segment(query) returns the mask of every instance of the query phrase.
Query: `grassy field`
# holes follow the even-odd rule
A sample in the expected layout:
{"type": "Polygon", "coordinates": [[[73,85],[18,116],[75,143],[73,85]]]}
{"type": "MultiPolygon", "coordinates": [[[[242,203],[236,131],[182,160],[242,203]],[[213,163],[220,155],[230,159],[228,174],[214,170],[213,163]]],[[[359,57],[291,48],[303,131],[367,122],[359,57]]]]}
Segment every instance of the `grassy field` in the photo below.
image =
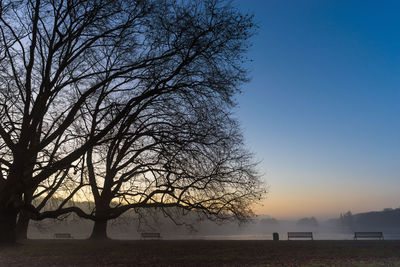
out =
{"type": "Polygon", "coordinates": [[[400,266],[400,241],[260,241],[211,241],[201,240],[179,241],[160,240],[95,242],[82,240],[30,240],[11,247],[0,247],[0,266],[135,266],[268,266],[400,266]]]}

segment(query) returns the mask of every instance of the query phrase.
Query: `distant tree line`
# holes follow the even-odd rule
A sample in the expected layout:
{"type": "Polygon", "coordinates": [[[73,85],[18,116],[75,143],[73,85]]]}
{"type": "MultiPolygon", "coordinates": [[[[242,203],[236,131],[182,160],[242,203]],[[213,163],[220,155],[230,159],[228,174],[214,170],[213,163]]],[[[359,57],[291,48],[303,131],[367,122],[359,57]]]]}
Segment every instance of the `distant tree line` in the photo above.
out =
{"type": "Polygon", "coordinates": [[[386,208],[381,211],[377,211],[369,212],[354,214],[350,211],[345,213],[341,213],[338,221],[340,225],[346,229],[351,231],[358,230],[382,230],[382,228],[398,228],[400,221],[400,208],[393,209],[391,208],[386,208]]]}

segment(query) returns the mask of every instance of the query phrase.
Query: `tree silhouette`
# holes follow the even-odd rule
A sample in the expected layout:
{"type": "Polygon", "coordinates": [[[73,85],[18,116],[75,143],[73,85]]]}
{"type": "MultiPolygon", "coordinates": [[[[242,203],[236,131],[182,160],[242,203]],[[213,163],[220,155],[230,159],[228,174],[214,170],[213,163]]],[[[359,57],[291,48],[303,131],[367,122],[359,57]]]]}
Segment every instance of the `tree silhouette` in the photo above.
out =
{"type": "Polygon", "coordinates": [[[93,213],[95,222],[92,238],[106,238],[107,219],[117,217],[131,208],[160,208],[164,214],[174,220],[176,214],[171,207],[180,207],[181,211],[201,213],[214,220],[234,218],[245,221],[251,215],[250,204],[259,198],[263,190],[259,182],[250,156],[242,147],[242,141],[235,122],[218,106],[209,101],[207,107],[195,107],[188,105],[184,109],[184,100],[175,97],[168,100],[164,98],[159,104],[155,101],[156,107],[128,127],[124,123],[108,143],[87,152],[88,174],[95,205],[93,213]]]}
{"type": "MultiPolygon", "coordinates": [[[[222,1],[215,0],[175,1],[147,0],[73,0],[69,1],[41,0],[3,0],[0,9],[0,185],[0,240],[6,242],[15,240],[16,219],[21,210],[29,211],[31,218],[57,217],[70,211],[84,217],[95,218],[93,214],[87,214],[75,207],[60,207],[52,211],[42,211],[30,203],[36,191],[46,186],[45,194],[54,193],[61,183],[46,188],[49,179],[60,173],[66,173],[71,175],[86,168],[87,157],[104,144],[112,144],[115,134],[127,121],[133,125],[149,112],[156,102],[162,103],[162,99],[185,99],[186,103],[203,108],[210,103],[218,104],[227,109],[233,106],[233,97],[241,83],[246,81],[246,72],[242,67],[248,39],[253,31],[252,18],[239,12],[222,1]]],[[[256,182],[252,186],[256,191],[256,182]]]]}

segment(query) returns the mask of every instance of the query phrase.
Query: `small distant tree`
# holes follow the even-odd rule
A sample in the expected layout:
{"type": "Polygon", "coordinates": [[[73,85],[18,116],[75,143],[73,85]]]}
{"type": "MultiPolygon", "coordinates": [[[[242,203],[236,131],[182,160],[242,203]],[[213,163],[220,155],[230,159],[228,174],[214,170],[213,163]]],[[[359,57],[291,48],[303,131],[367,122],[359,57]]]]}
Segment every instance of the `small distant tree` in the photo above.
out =
{"type": "Polygon", "coordinates": [[[348,212],[342,214],[341,212],[340,217],[340,221],[341,225],[348,229],[353,230],[354,226],[354,217],[351,212],[352,211],[348,211],[348,212]]]}
{"type": "Polygon", "coordinates": [[[319,225],[317,219],[314,217],[304,217],[306,218],[302,218],[297,221],[297,225],[306,226],[317,227],[319,225]]]}

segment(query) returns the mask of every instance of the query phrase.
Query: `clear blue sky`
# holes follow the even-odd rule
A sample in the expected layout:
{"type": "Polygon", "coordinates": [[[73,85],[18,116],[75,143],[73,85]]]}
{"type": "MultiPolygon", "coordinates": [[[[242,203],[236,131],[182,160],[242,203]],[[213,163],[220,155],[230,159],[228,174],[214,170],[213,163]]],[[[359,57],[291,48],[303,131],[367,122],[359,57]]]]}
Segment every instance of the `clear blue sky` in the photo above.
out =
{"type": "Polygon", "coordinates": [[[400,208],[400,1],[363,1],[333,0],[329,1],[267,0],[234,0],[241,10],[252,12],[260,27],[258,35],[253,38],[249,57],[255,60],[249,65],[251,82],[243,86],[243,93],[238,97],[239,107],[236,112],[242,125],[247,144],[261,162],[260,167],[269,186],[269,195],[263,207],[256,207],[257,212],[281,218],[308,216],[326,217],[337,216],[340,212],[349,210],[356,212],[382,209],[386,207],[400,208]]]}

